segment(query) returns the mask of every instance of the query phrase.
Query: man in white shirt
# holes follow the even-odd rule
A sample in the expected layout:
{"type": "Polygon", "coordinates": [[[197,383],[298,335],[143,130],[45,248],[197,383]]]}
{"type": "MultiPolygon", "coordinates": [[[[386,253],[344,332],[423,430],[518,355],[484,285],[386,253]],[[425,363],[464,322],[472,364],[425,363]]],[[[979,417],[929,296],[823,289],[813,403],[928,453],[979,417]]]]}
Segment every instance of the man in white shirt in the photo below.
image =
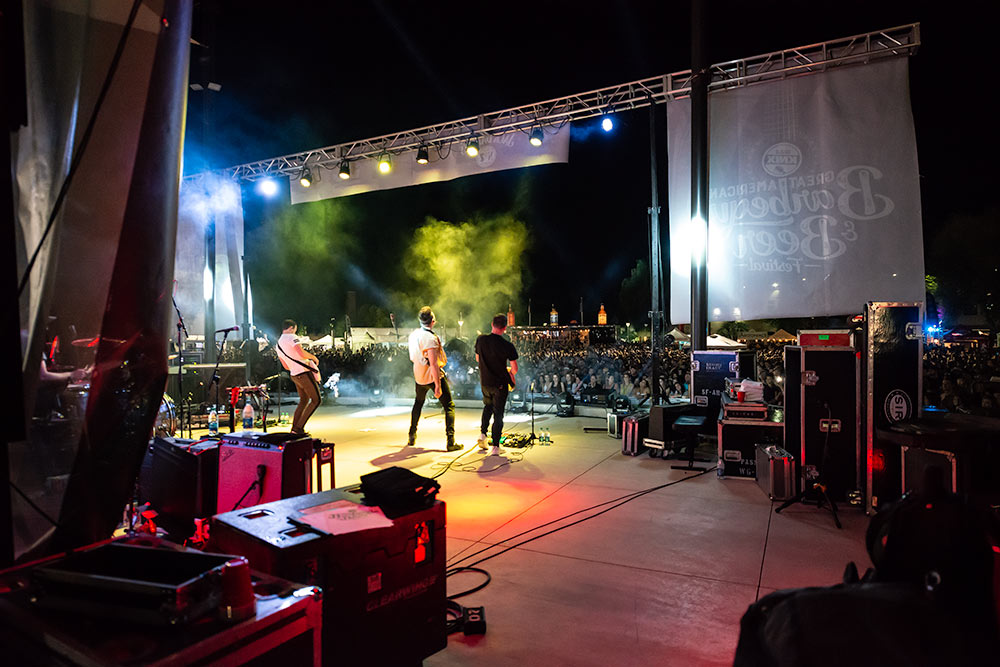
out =
{"type": "Polygon", "coordinates": [[[457,451],[462,449],[462,445],[455,443],[455,409],[448,382],[443,370],[447,360],[445,352],[439,338],[433,331],[433,327],[436,322],[433,312],[429,306],[425,306],[417,313],[421,326],[410,334],[408,341],[410,359],[414,364],[413,369],[415,381],[415,400],[412,410],[407,446],[413,446],[415,442],[417,427],[427,392],[432,389],[435,397],[439,399],[444,410],[447,451],[457,451]]]}
{"type": "Polygon", "coordinates": [[[297,324],[292,320],[288,319],[283,322],[283,329],[277,343],[278,357],[282,365],[290,374],[299,396],[299,402],[293,415],[291,433],[305,434],[304,426],[318,406],[321,400],[318,376],[318,358],[301,347],[296,336],[297,324]]]}

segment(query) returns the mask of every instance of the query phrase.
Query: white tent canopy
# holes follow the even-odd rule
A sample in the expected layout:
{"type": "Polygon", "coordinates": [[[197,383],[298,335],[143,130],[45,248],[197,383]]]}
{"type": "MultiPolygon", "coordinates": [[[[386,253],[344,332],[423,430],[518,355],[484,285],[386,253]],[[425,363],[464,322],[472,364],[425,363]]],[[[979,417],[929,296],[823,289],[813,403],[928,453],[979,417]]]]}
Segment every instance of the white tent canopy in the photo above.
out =
{"type": "Polygon", "coordinates": [[[738,342],[718,334],[712,334],[707,337],[707,349],[735,349],[742,348],[745,346],[738,342]]]}
{"type": "Polygon", "coordinates": [[[678,328],[674,327],[671,331],[666,334],[674,338],[675,341],[680,342],[690,342],[690,336],[682,331],[678,328]]]}

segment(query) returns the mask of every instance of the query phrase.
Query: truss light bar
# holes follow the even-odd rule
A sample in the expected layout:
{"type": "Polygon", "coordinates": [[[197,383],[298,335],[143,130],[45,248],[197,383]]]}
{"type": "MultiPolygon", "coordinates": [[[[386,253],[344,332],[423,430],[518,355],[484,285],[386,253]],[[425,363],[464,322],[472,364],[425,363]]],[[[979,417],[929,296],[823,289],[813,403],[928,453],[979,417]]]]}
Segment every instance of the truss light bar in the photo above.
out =
{"type": "Polygon", "coordinates": [[[305,188],[309,188],[313,182],[313,178],[311,170],[308,167],[303,169],[299,179],[300,185],[305,188]]]}
{"type": "Polygon", "coordinates": [[[478,156],[479,152],[479,145],[478,138],[474,136],[469,138],[466,147],[466,154],[470,157],[474,157],[478,156]]]}
{"type": "Polygon", "coordinates": [[[416,162],[421,165],[428,164],[429,160],[427,145],[423,145],[418,148],[416,162]]]}
{"type": "Polygon", "coordinates": [[[543,130],[539,127],[535,127],[530,134],[529,142],[532,146],[536,147],[540,147],[543,142],[543,130]]]}
{"type": "MultiPolygon", "coordinates": [[[[376,159],[384,152],[399,153],[416,150],[421,146],[435,147],[440,150],[487,128],[493,137],[515,132],[525,133],[538,124],[555,126],[605,116],[610,111],[634,110],[688,97],[691,90],[692,71],[686,70],[620,84],[590,91],[419,128],[239,165],[225,169],[221,173],[235,180],[255,181],[266,175],[296,176],[310,159],[321,165],[334,164],[343,156],[349,155],[353,160],[376,159]]],[[[913,23],[891,28],[715,64],[708,68],[710,93],[825,71],[838,67],[868,63],[883,58],[905,57],[914,54],[921,45],[920,23],[913,23]]]]}
{"type": "Polygon", "coordinates": [[[349,161],[345,159],[341,161],[339,171],[339,178],[343,180],[349,180],[351,175],[349,161]]]}

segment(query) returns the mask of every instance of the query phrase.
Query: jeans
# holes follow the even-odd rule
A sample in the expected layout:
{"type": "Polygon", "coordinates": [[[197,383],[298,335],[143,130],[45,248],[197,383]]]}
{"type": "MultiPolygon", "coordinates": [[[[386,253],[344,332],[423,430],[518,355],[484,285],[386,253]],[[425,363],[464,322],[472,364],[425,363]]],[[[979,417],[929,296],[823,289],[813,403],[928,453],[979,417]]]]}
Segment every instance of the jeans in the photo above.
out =
{"type": "Polygon", "coordinates": [[[311,372],[305,372],[300,374],[291,376],[299,397],[299,402],[293,415],[291,430],[294,433],[303,433],[305,424],[317,408],[321,399],[319,387],[311,372]]]}
{"type": "MultiPolygon", "coordinates": [[[[445,430],[448,445],[455,443],[455,407],[450,390],[449,384],[446,377],[441,376],[441,393],[439,400],[443,408],[445,420],[445,430]]],[[[420,418],[423,405],[428,391],[433,391],[434,383],[422,385],[415,383],[415,399],[411,414],[411,421],[409,429],[409,437],[412,441],[416,435],[418,422],[420,418]]]]}
{"type": "Polygon", "coordinates": [[[509,389],[505,383],[502,387],[490,387],[482,386],[484,407],[482,412],[481,433],[485,435],[492,415],[493,419],[492,436],[492,442],[493,446],[499,446],[503,427],[503,417],[509,389]]]}

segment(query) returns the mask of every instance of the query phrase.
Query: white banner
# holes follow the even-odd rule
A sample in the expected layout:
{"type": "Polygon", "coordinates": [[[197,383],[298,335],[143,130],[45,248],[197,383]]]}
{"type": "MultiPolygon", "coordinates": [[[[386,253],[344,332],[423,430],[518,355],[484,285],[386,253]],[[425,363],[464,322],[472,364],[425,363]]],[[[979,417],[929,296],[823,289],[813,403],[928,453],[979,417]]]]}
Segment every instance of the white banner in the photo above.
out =
{"type": "Polygon", "coordinates": [[[568,162],[570,127],[568,123],[557,130],[545,129],[543,144],[537,147],[530,145],[528,134],[517,132],[496,136],[479,135],[479,156],[470,158],[465,151],[465,141],[457,141],[445,149],[429,148],[428,153],[429,163],[421,165],[416,162],[416,150],[391,156],[391,173],[383,174],[378,171],[376,158],[350,162],[350,179],[344,180],[340,178],[337,170],[311,169],[313,175],[320,174],[320,180],[307,188],[302,187],[297,178],[292,178],[290,186],[291,202],[295,204],[376,191],[451,180],[477,174],[547,164],[568,162]]]}
{"type": "MultiPolygon", "coordinates": [[[[921,214],[915,137],[909,98],[907,59],[900,58],[716,93],[710,95],[710,198],[708,252],[708,315],[712,322],[860,313],[867,301],[923,301],[925,292],[921,214]]],[[[690,162],[690,100],[668,103],[668,133],[671,265],[671,322],[690,322],[691,177],[690,162]]]]}

